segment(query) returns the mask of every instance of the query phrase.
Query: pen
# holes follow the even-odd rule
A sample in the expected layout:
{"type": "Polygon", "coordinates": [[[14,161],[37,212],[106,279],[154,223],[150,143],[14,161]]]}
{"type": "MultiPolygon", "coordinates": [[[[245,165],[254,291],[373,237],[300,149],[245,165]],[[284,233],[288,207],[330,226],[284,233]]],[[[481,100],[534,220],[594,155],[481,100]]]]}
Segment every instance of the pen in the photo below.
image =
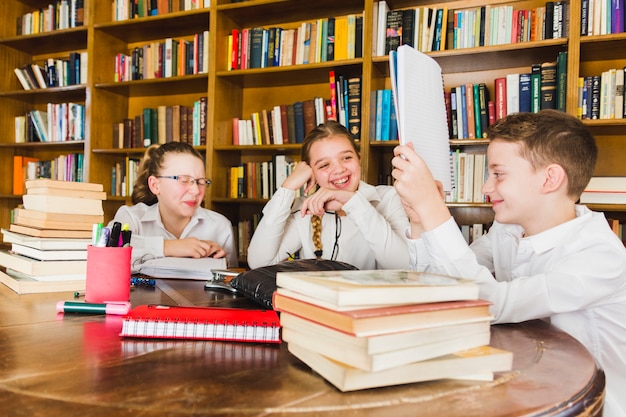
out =
{"type": "Polygon", "coordinates": [[[92,233],[92,246],[97,246],[102,232],[103,227],[103,223],[99,223],[97,224],[93,224],[92,233]]]}
{"type": "Polygon", "coordinates": [[[103,314],[124,315],[128,313],[131,307],[131,302],[92,303],[59,301],[56,305],[57,312],[91,314],[103,314]]]}
{"type": "Polygon", "coordinates": [[[106,245],[108,247],[117,247],[119,246],[119,242],[122,225],[120,222],[114,222],[111,231],[109,238],[106,245]]]}

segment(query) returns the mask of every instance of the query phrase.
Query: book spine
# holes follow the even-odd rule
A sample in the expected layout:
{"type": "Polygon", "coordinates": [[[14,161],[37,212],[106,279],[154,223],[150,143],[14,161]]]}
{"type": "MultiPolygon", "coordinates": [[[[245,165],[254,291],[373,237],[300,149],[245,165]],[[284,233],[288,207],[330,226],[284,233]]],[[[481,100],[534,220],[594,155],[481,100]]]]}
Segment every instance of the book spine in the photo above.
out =
{"type": "Polygon", "coordinates": [[[550,62],[545,62],[541,64],[541,109],[556,109],[557,103],[557,61],[552,61],[550,62]]]}

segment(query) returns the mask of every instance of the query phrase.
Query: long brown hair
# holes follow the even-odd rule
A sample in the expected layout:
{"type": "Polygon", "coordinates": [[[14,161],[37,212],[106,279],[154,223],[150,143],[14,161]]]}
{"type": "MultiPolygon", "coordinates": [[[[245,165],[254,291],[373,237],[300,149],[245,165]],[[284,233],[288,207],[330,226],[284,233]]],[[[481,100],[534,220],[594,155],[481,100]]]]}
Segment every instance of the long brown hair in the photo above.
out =
{"type": "Polygon", "coordinates": [[[164,163],[165,157],[167,153],[189,154],[198,158],[204,162],[202,155],[189,144],[182,142],[170,142],[160,145],[154,144],[147,148],[141,161],[139,166],[137,178],[132,193],[132,204],[144,203],[148,205],[154,205],[158,200],[156,195],[151,192],[148,183],[148,178],[153,175],[159,175],[164,163]]]}

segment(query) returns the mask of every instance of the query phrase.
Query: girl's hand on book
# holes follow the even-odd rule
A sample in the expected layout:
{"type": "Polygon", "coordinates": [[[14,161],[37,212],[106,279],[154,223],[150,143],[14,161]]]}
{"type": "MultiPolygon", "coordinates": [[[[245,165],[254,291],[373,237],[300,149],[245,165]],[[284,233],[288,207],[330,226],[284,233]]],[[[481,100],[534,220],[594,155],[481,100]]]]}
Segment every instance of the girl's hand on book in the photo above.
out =
{"type": "Polygon", "coordinates": [[[182,257],[199,258],[206,257],[223,258],[226,254],[224,250],[215,242],[206,240],[201,240],[194,237],[189,238],[169,240],[164,240],[164,256],[171,257],[182,257]]]}

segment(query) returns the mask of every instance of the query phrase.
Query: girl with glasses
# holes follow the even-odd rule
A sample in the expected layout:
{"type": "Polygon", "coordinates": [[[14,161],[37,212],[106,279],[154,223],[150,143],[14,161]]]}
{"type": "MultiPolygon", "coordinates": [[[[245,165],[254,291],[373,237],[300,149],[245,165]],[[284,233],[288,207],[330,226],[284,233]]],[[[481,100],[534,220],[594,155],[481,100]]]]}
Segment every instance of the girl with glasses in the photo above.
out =
{"type": "Polygon", "coordinates": [[[133,266],[136,270],[142,262],[149,259],[161,257],[182,257],[199,258],[204,257],[227,258],[228,267],[237,267],[237,254],[230,221],[224,216],[216,212],[201,207],[210,180],[206,178],[204,161],[201,154],[188,144],[179,142],[171,142],[160,145],[152,145],[147,149],[141,162],[132,195],[132,206],[123,206],[119,208],[111,224],[115,221],[129,225],[129,229],[132,233],[131,244],[133,248],[133,266]]]}
{"type": "Polygon", "coordinates": [[[409,256],[404,234],[410,224],[393,186],[373,186],[361,180],[360,157],[357,146],[348,130],[337,122],[332,120],[318,126],[309,133],[302,144],[301,161],[274,194],[263,210],[263,215],[251,240],[248,250],[248,263],[251,268],[271,265],[285,260],[300,250],[300,258],[318,258],[338,260],[351,264],[360,269],[406,269],[409,265],[409,256]],[[302,187],[316,191],[307,197],[296,197],[296,192],[302,187]]]}

